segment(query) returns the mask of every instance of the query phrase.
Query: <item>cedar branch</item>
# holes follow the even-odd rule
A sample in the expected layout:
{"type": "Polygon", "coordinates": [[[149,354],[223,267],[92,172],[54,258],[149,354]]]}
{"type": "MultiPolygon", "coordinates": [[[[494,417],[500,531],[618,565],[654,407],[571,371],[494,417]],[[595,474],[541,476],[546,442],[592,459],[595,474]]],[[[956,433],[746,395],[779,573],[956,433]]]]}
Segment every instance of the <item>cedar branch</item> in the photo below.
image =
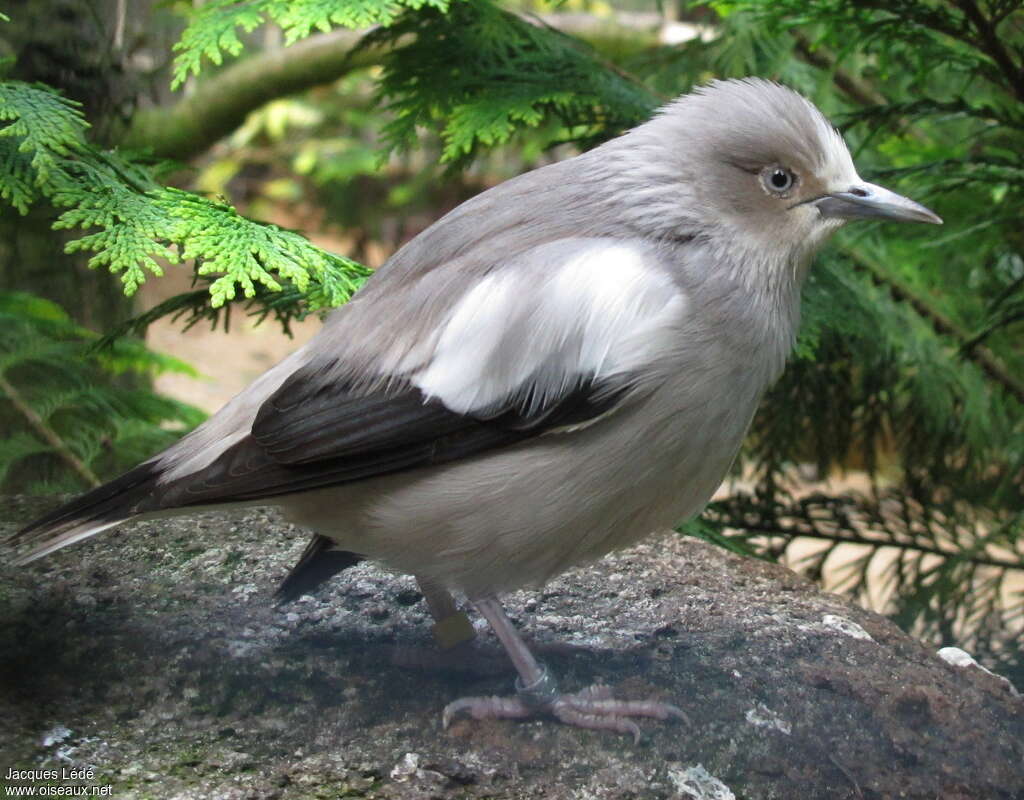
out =
{"type": "MultiPolygon", "coordinates": [[[[352,72],[380,64],[388,50],[387,44],[357,46],[365,32],[340,29],[327,33],[313,35],[291,46],[258,52],[199,83],[196,91],[173,106],[144,109],[136,113],[121,143],[124,147],[148,150],[158,157],[185,160],[203,153],[217,141],[239,127],[249,113],[278,98],[330,83],[352,72]]],[[[564,25],[583,39],[606,30],[607,22],[596,19],[584,26],[572,15],[553,14],[537,18],[526,18],[528,22],[560,30],[564,25]]],[[[637,79],[607,60],[605,66],[626,79],[639,83],[637,79]]],[[[634,32],[646,33],[646,26],[630,25],[634,32]]]]}

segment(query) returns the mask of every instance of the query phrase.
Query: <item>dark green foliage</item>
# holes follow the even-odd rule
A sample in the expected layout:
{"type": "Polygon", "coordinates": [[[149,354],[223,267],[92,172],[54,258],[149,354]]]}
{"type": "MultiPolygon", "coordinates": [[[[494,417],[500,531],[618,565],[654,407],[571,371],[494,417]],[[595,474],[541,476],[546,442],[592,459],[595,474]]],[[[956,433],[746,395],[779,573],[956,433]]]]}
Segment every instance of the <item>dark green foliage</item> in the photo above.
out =
{"type": "Polygon", "coordinates": [[[195,373],[181,361],[149,351],[138,339],[120,338],[108,347],[96,348],[97,335],[74,324],[61,308],[38,297],[16,292],[0,292],[0,429],[13,432],[0,439],[0,493],[78,491],[116,475],[168,445],[204,419],[201,411],[143,388],[146,381],[159,374],[169,372],[195,373]]]}
{"type": "Polygon", "coordinates": [[[212,0],[199,6],[195,11],[175,50],[179,53],[176,59],[173,84],[177,86],[191,74],[199,74],[204,56],[216,65],[222,64],[224,54],[235,56],[242,52],[244,45],[238,34],[238,28],[247,33],[269,21],[275,22],[284,30],[286,42],[290,44],[315,32],[326,32],[335,27],[362,28],[374,25],[390,25],[405,8],[418,9],[429,7],[446,10],[450,0],[330,0],[212,0]]]}
{"type": "Polygon", "coordinates": [[[646,88],[619,74],[612,65],[584,43],[531,19],[525,19],[484,0],[453,4],[447,15],[433,10],[406,13],[393,24],[367,36],[366,44],[394,44],[386,60],[379,90],[394,118],[384,128],[385,144],[392,149],[405,149],[415,142],[417,127],[439,129],[444,142],[443,159],[449,161],[471,157],[480,149],[506,143],[518,127],[536,127],[548,120],[558,121],[548,143],[566,139],[587,146],[613,136],[649,117],[658,99],[646,88]]]}

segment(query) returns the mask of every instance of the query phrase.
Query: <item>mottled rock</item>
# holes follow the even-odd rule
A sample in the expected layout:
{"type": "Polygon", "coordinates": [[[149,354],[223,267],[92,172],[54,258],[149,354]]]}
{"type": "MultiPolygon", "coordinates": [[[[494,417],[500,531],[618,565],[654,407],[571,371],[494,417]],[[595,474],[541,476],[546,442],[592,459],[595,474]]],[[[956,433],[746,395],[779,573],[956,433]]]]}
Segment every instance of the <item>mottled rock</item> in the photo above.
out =
{"type": "MultiPolygon", "coordinates": [[[[270,594],[301,549],[306,535],[264,510],[132,524],[22,570],[0,568],[0,770],[92,769],[87,785],[110,785],[116,798],[556,798],[770,798],[1004,800],[1024,797],[1024,702],[996,675],[948,662],[885,619],[815,587],[781,567],[739,558],[699,542],[668,534],[568,574],[538,590],[508,597],[507,610],[569,690],[606,682],[621,696],[668,699],[684,708],[693,725],[645,723],[642,741],[543,722],[459,721],[442,731],[439,711],[459,694],[507,694],[513,678],[491,635],[480,636],[479,655],[456,664],[433,653],[429,618],[413,580],[363,564],[337,579],[320,595],[274,610],[270,594]]],[[[44,509],[45,501],[6,500],[0,535],[44,509]]]]}

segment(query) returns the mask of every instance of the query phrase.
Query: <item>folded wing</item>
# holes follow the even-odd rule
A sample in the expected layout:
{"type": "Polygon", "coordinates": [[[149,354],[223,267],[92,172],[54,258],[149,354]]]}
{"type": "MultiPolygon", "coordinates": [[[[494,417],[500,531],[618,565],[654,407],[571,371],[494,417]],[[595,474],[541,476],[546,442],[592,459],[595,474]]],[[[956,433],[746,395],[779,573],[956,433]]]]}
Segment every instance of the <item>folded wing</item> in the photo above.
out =
{"type": "MultiPolygon", "coordinates": [[[[286,379],[258,395],[259,381],[192,436],[124,476],[77,499],[15,535],[17,544],[32,547],[25,561],[133,516],[181,508],[261,500],[453,461],[548,434],[564,434],[598,422],[657,379],[657,361],[672,345],[686,302],[660,264],[653,245],[600,239],[564,239],[536,247],[474,281],[431,328],[420,323],[398,354],[391,336],[388,351],[377,358],[378,370],[347,371],[344,341],[373,336],[373,330],[346,331],[343,318],[308,347],[309,355],[286,379]]],[[[403,299],[411,319],[420,306],[414,293],[403,299]]],[[[379,320],[384,326],[403,325],[403,319],[379,320]]]]}

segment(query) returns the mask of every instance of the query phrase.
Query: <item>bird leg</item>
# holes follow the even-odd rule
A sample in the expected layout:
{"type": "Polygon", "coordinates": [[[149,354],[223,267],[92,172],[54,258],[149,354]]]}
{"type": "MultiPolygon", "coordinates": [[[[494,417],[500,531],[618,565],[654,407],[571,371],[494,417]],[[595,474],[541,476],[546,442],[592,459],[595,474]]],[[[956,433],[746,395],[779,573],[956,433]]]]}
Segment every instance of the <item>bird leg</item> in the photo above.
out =
{"type": "Polygon", "coordinates": [[[507,659],[489,649],[481,650],[475,646],[476,631],[465,612],[460,610],[451,594],[443,587],[429,579],[416,575],[416,579],[431,614],[435,621],[432,631],[437,647],[422,647],[410,645],[400,645],[391,649],[391,662],[397,666],[410,669],[454,671],[477,676],[489,676],[507,672],[507,659]]]}
{"type": "Polygon", "coordinates": [[[453,597],[445,588],[429,579],[416,575],[416,581],[424,597],[430,612],[435,621],[432,632],[437,643],[442,650],[450,650],[475,638],[476,632],[466,614],[458,608],[453,597]]]}
{"type": "Polygon", "coordinates": [[[459,698],[446,706],[443,713],[443,727],[447,728],[455,717],[465,713],[475,719],[498,718],[520,719],[549,714],[564,723],[584,728],[632,734],[635,741],[639,741],[640,729],[630,717],[648,717],[664,720],[675,718],[687,720],[686,715],[676,706],[656,701],[626,701],[613,699],[609,687],[593,686],[573,694],[564,694],[559,691],[556,680],[544,665],[537,662],[496,599],[488,597],[472,601],[474,606],[485,617],[508,654],[518,673],[515,697],[473,697],[459,698]]]}

